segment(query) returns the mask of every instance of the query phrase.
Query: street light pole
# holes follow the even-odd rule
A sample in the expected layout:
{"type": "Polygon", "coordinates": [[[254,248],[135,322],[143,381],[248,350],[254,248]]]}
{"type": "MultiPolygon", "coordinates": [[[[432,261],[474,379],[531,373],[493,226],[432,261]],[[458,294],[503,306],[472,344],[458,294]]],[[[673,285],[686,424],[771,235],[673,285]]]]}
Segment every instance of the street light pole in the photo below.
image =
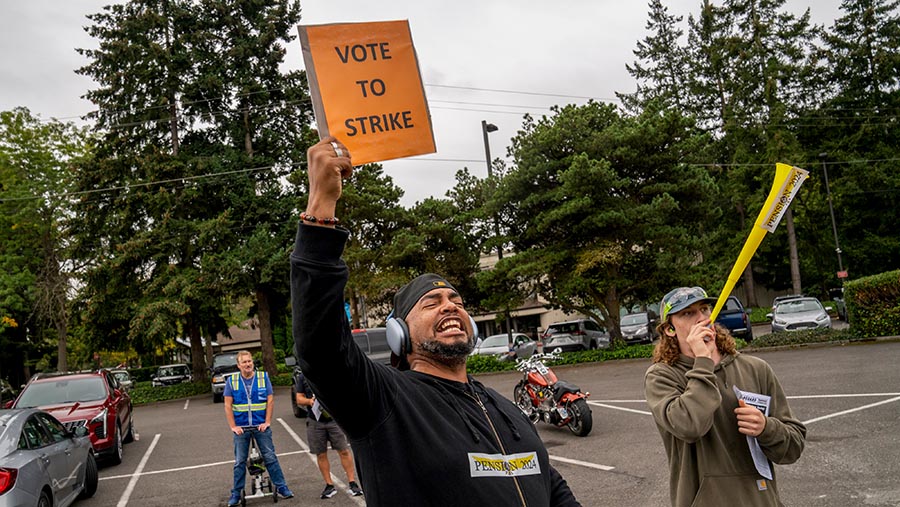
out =
{"type": "MultiPolygon", "coordinates": [[[[493,177],[492,166],[492,161],[490,151],[490,147],[488,133],[498,131],[498,126],[482,120],[482,128],[485,151],[488,178],[493,177]]],[[[510,316],[508,306],[504,310],[508,336],[508,344],[512,346],[512,329],[510,316]]],[[[495,238],[500,238],[500,233],[498,217],[494,214],[493,219],[495,238]]],[[[497,248],[498,258],[498,262],[503,259],[503,247],[501,242],[497,248]]]]}
{"type": "Polygon", "coordinates": [[[839,267],[839,276],[844,271],[841,256],[841,249],[839,245],[838,236],[834,211],[833,209],[832,196],[830,189],[825,160],[828,156],[827,151],[819,154],[821,161],[824,177],[827,197],[833,230],[835,245],[835,249],[837,256],[839,267]]]}

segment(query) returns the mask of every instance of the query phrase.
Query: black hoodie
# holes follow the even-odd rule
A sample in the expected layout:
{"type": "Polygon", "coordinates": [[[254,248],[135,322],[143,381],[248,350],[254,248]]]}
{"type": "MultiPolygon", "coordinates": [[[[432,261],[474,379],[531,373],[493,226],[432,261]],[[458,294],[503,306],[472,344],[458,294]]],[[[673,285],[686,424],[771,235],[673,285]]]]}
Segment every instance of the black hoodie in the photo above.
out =
{"type": "Polygon", "coordinates": [[[349,272],[341,257],[348,233],[344,230],[300,224],[291,263],[291,277],[295,354],[308,381],[350,439],[368,506],[469,506],[476,505],[579,506],[563,478],[549,463],[548,453],[530,421],[513,403],[470,377],[468,383],[460,383],[417,372],[396,370],[369,360],[353,342],[342,299],[349,272]]]}

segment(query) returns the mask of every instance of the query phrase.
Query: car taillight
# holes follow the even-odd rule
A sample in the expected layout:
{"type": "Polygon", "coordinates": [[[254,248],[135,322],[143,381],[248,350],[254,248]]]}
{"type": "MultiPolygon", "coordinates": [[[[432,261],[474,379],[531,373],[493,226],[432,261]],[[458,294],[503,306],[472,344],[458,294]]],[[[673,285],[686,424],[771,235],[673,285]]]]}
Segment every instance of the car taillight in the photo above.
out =
{"type": "Polygon", "coordinates": [[[587,334],[583,331],[574,331],[570,334],[575,335],[584,335],[587,334]]]}
{"type": "Polygon", "coordinates": [[[14,487],[17,476],[18,470],[9,468],[0,468],[0,495],[1,495],[14,487]]]}

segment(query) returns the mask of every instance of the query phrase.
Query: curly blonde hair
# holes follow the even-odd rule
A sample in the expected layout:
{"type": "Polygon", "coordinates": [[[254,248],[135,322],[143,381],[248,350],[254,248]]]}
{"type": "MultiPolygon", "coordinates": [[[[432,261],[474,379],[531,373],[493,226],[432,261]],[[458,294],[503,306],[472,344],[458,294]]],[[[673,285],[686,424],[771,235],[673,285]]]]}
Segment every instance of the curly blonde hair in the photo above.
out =
{"type": "MultiPolygon", "coordinates": [[[[668,318],[656,327],[659,337],[659,341],[654,349],[652,360],[654,363],[661,362],[671,365],[675,363],[681,353],[678,343],[677,337],[670,337],[665,331],[671,324],[670,319],[668,318]]],[[[736,354],[736,344],[728,329],[718,324],[715,324],[716,334],[716,344],[718,349],[721,354],[736,354]]]]}

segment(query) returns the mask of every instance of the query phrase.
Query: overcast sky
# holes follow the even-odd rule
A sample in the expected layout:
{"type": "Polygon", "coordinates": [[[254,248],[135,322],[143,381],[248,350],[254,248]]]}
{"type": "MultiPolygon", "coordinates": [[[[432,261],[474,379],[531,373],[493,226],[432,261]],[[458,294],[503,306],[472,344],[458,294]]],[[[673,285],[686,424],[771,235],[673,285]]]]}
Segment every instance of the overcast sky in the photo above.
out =
{"type": "MultiPolygon", "coordinates": [[[[490,134],[491,158],[505,157],[507,147],[521,126],[523,113],[547,114],[552,104],[585,103],[588,97],[603,101],[614,100],[616,91],[631,92],[635,86],[624,66],[634,61],[635,42],[646,36],[648,0],[569,0],[562,2],[523,0],[386,0],[317,0],[302,2],[302,24],[312,24],[409,19],[433,120],[437,154],[383,163],[386,173],[407,193],[401,202],[405,207],[430,196],[442,197],[454,184],[455,172],[465,166],[478,177],[487,175],[481,120],[497,125],[498,131],[490,134]]],[[[110,0],[0,0],[0,111],[23,105],[40,117],[79,122],[78,117],[93,109],[93,105],[79,97],[94,86],[92,81],[73,72],[87,62],[74,49],[97,47],[83,29],[88,23],[85,15],[100,11],[110,0]]],[[[788,0],[786,10],[799,14],[809,7],[813,22],[831,27],[841,0],[788,0]]],[[[702,0],[672,0],[667,3],[670,13],[685,16],[698,11],[702,0]]],[[[304,68],[298,39],[289,44],[286,67],[304,68]]]]}

